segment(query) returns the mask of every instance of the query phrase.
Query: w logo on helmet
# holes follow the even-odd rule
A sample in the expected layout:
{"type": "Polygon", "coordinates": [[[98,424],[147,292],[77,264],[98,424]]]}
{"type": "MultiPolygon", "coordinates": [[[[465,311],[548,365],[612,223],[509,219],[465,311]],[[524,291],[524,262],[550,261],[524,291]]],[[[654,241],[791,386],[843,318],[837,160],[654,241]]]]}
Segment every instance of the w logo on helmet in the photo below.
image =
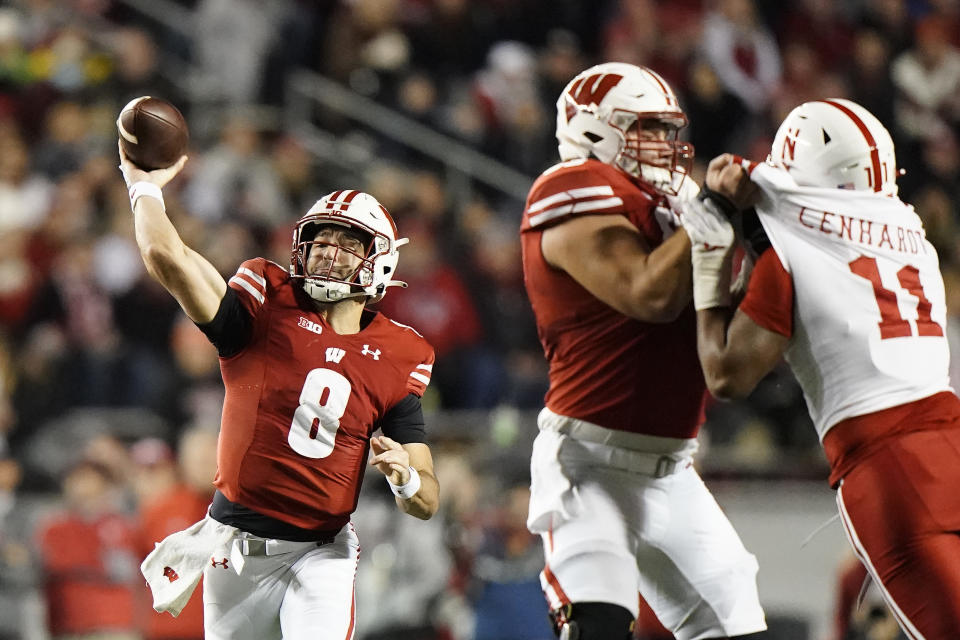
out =
{"type": "MultiPolygon", "coordinates": [[[[619,74],[602,73],[588,76],[576,80],[566,94],[572,99],[573,103],[585,106],[592,104],[599,104],[610,90],[618,84],[624,77],[619,74]]],[[[568,121],[576,112],[576,107],[568,100],[566,110],[568,121]]]]}

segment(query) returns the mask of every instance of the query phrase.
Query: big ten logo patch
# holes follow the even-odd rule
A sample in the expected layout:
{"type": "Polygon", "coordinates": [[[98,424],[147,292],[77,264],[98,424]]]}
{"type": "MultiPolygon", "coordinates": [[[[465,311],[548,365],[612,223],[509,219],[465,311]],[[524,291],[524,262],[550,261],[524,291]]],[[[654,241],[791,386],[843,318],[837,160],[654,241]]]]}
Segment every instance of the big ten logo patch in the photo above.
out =
{"type": "Polygon", "coordinates": [[[323,329],[321,325],[305,318],[301,316],[298,321],[298,326],[306,329],[316,334],[322,334],[323,329]]]}

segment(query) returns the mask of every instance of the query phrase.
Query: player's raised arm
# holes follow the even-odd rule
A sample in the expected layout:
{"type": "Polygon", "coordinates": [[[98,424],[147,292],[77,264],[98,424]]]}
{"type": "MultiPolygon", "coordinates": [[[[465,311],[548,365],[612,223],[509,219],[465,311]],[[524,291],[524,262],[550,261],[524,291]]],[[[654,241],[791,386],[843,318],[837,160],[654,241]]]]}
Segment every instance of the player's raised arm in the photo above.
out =
{"type": "Polygon", "coordinates": [[[202,324],[210,322],[215,316],[227,286],[223,278],[207,260],[184,243],[166,213],[161,189],[180,172],[188,159],[184,155],[171,167],[144,172],[128,159],[121,145],[120,150],[120,167],[129,190],[135,223],[136,240],[147,271],[173,295],[188,316],[195,322],[202,324]]]}

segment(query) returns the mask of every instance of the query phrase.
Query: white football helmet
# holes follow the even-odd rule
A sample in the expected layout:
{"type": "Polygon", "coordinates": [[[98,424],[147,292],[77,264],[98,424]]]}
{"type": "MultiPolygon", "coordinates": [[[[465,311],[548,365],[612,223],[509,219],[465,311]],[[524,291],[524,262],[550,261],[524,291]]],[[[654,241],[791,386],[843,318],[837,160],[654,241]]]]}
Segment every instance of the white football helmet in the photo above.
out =
{"type": "Polygon", "coordinates": [[[648,183],[666,195],[676,195],[692,164],[694,150],[691,144],[677,140],[677,132],[688,123],[674,92],[660,75],[647,68],[625,63],[603,63],[579,73],[566,87],[557,101],[557,130],[558,148],[562,160],[594,157],[648,183]],[[636,122],[641,129],[651,119],[666,126],[667,138],[663,141],[639,140],[628,132],[636,122]]]}
{"type": "Polygon", "coordinates": [[[304,291],[318,302],[334,302],[349,298],[366,297],[372,302],[380,301],[389,286],[406,286],[406,283],[392,279],[398,262],[398,248],[409,241],[405,238],[397,239],[397,227],[387,211],[373,196],[354,190],[341,190],[329,194],[317,201],[295,226],[293,234],[290,274],[294,279],[301,279],[304,291]],[[315,240],[319,225],[338,225],[361,231],[369,238],[362,256],[341,246],[336,250],[349,252],[361,260],[353,274],[338,278],[333,272],[335,256],[329,268],[320,273],[307,273],[308,257],[313,244],[329,244],[315,240]]]}
{"type": "Polygon", "coordinates": [[[896,179],[898,175],[893,141],[888,131],[875,116],[857,103],[843,99],[830,99],[805,103],[792,110],[782,123],[775,137],[769,159],[772,164],[785,168],[800,186],[809,186],[871,191],[894,197],[898,190],[896,179]]]}

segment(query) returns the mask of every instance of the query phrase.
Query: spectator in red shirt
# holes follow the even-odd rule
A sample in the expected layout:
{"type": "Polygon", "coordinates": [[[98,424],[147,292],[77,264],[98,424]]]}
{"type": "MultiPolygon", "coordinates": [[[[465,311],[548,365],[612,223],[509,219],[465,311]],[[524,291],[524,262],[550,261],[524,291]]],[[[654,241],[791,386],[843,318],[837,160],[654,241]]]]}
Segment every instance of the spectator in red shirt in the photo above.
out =
{"type": "Polygon", "coordinates": [[[65,474],[62,485],[65,510],[39,527],[37,538],[41,559],[42,580],[47,606],[50,632],[54,639],[139,640],[134,618],[138,584],[142,581],[137,570],[139,562],[135,542],[135,532],[131,523],[117,506],[118,493],[109,469],[98,463],[83,459],[65,474]]]}
{"type": "MultiPolygon", "coordinates": [[[[140,506],[140,556],[145,556],[154,548],[154,544],[164,539],[167,535],[186,528],[204,517],[213,495],[213,479],[216,469],[217,431],[198,427],[187,430],[180,439],[177,464],[171,459],[157,459],[156,464],[174,467],[179,481],[173,486],[149,498],[140,506]]],[[[202,592],[197,589],[178,617],[154,612],[150,606],[151,598],[148,590],[145,586],[143,600],[145,612],[143,630],[145,640],[200,640],[204,637],[202,592]]]]}

